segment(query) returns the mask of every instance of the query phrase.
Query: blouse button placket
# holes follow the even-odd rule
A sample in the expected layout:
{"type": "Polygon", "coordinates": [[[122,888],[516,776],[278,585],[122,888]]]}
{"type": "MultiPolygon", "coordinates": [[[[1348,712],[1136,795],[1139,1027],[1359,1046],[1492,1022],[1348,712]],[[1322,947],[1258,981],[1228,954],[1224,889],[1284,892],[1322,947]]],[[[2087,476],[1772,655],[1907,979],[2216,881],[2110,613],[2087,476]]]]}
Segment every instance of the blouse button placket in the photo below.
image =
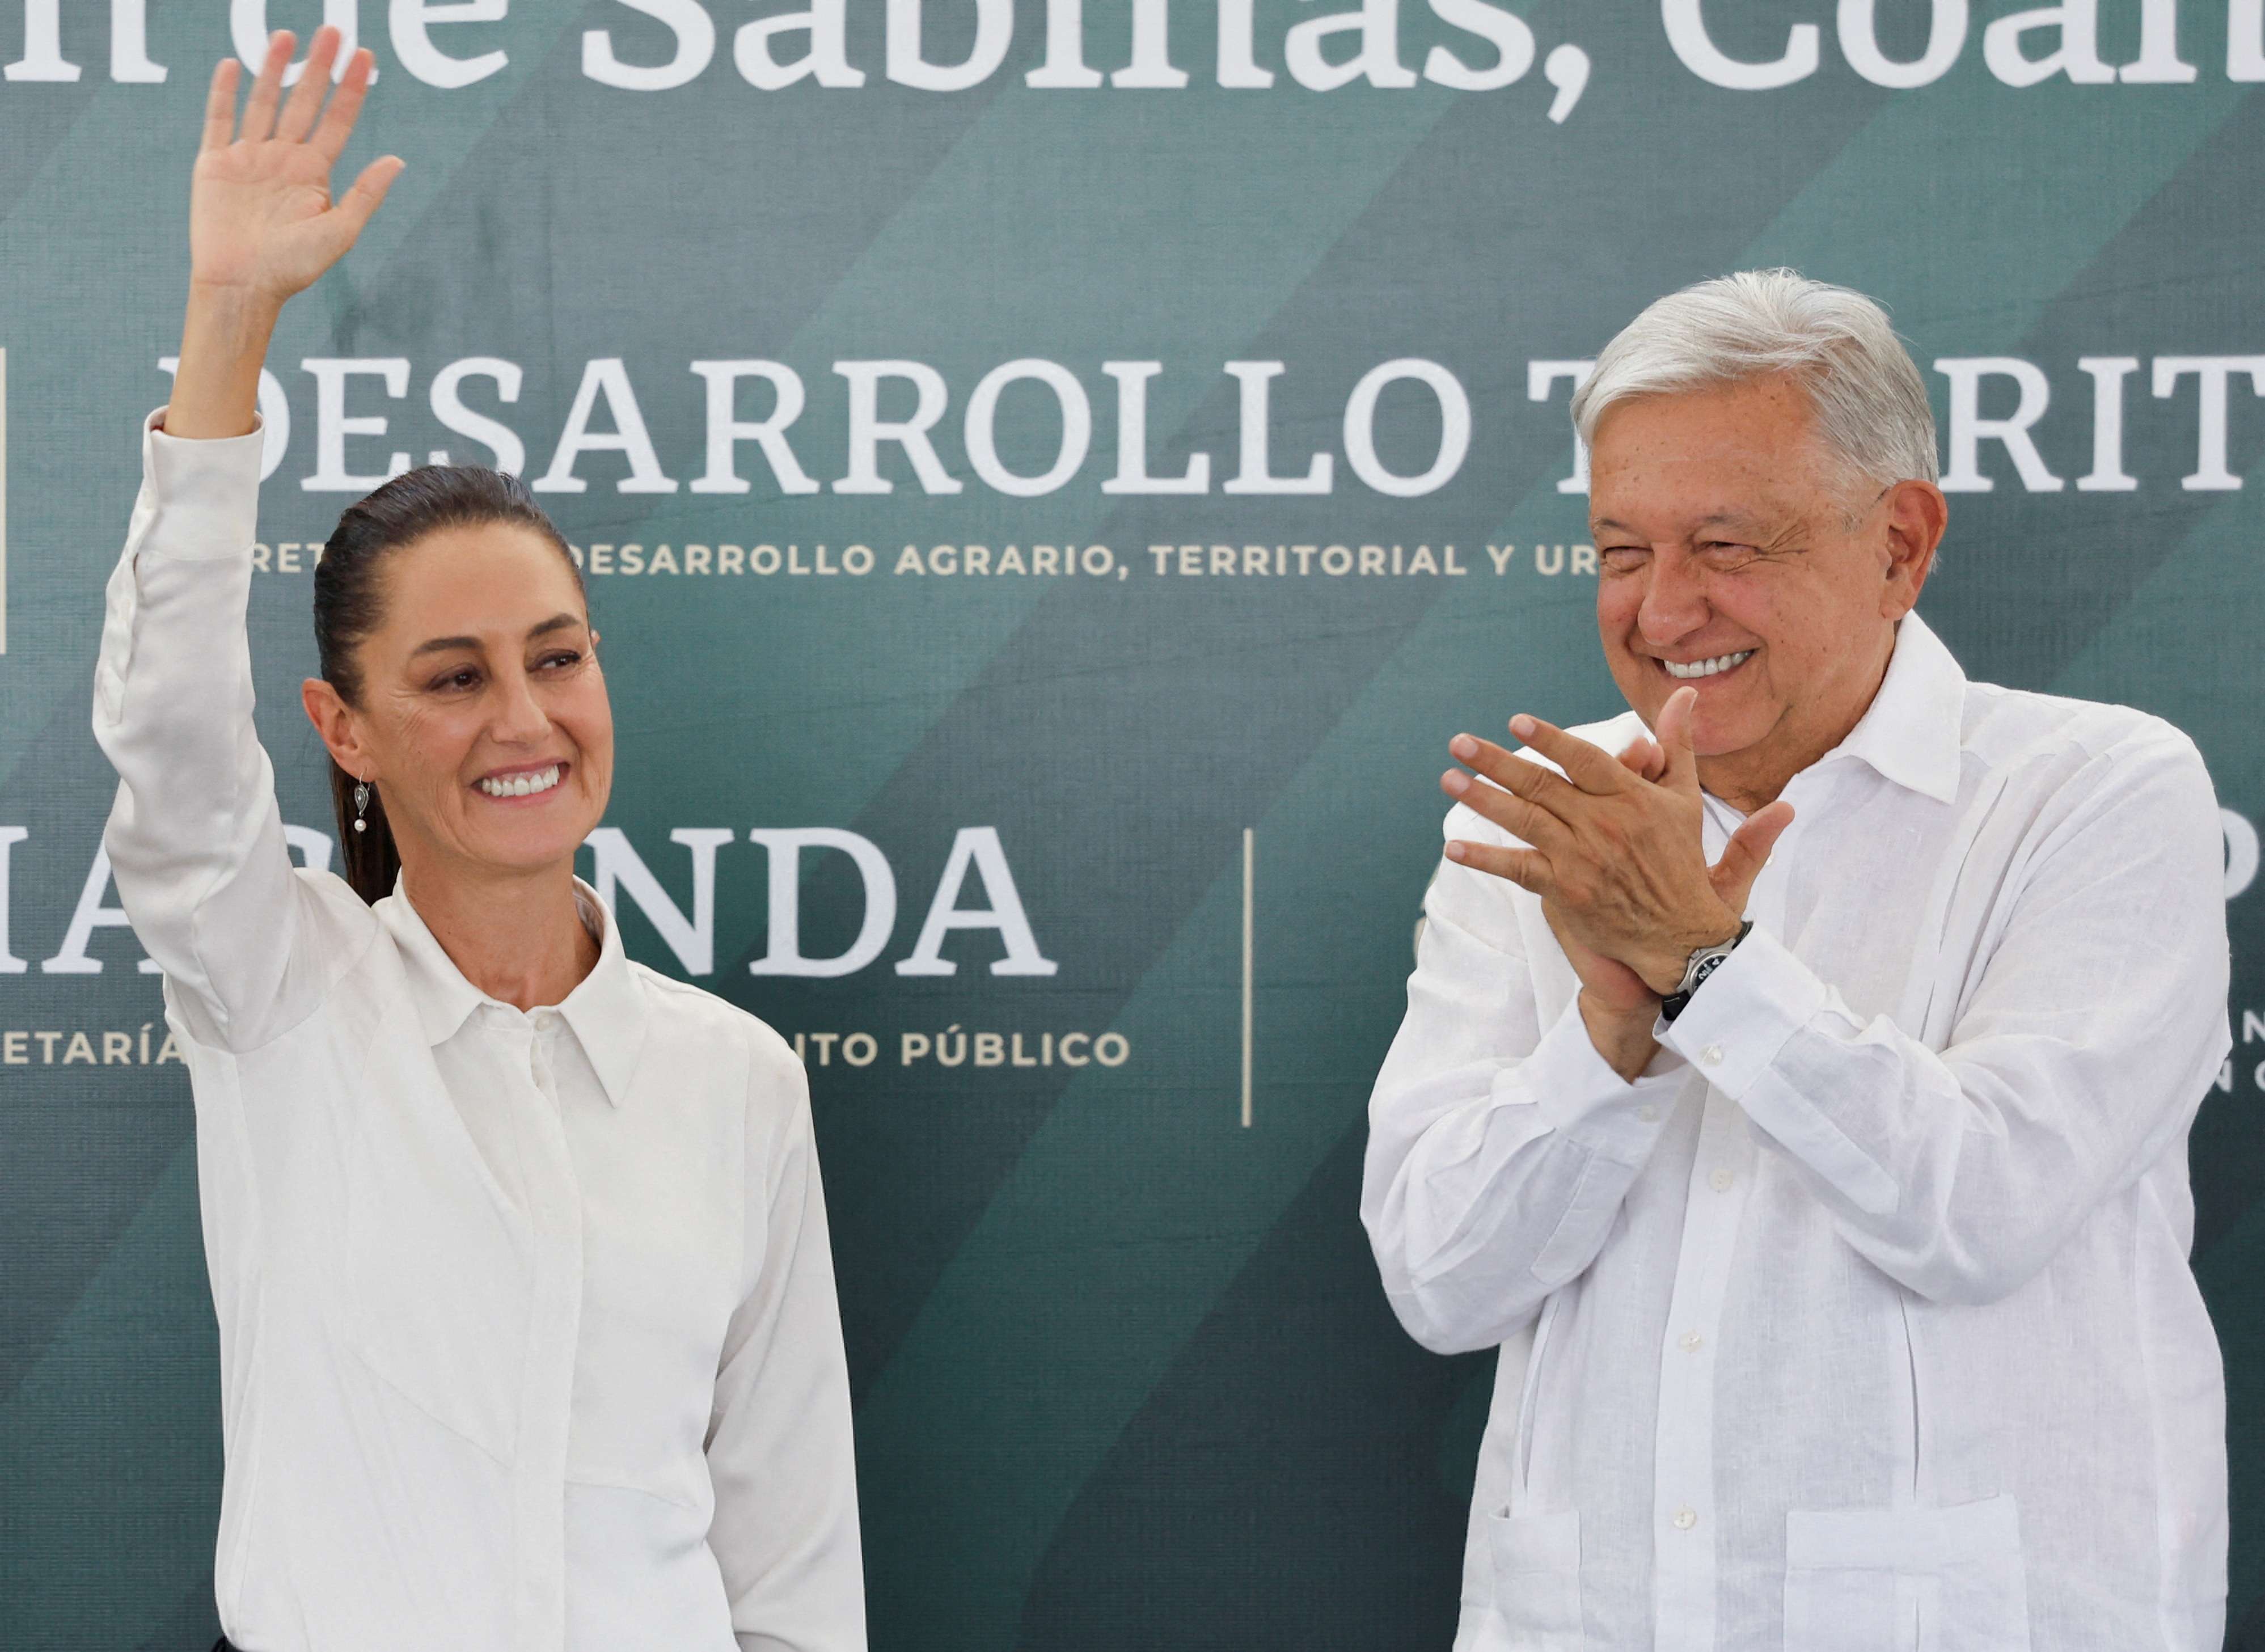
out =
{"type": "Polygon", "coordinates": [[[521,1402],[521,1430],[513,1481],[520,1595],[516,1614],[516,1645],[523,1652],[559,1647],[564,1634],[564,1491],[574,1370],[583,1284],[581,1197],[567,1140],[546,1035],[557,1018],[538,1014],[513,1031],[525,1041],[525,1067],[539,1104],[524,1107],[521,1124],[527,1168],[531,1237],[533,1309],[521,1402]]]}

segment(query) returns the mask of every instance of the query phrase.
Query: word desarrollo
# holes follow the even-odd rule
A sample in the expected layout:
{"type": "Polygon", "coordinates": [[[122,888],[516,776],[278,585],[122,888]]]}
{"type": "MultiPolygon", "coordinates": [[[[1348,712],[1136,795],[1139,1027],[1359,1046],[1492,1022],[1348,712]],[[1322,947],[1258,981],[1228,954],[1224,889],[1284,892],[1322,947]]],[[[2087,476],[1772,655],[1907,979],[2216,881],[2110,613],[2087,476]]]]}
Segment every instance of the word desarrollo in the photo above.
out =
{"type": "MultiPolygon", "coordinates": [[[[1026,356],[995,366],[973,384],[957,418],[958,452],[949,452],[952,389],[934,365],[907,359],[837,360],[828,420],[804,419],[812,390],[792,365],[755,358],[690,361],[700,389],[676,380],[640,393],[623,357],[585,360],[566,413],[536,416],[542,427],[556,430],[546,466],[535,471],[521,422],[500,415],[520,403],[527,375],[517,362],[484,354],[446,362],[425,385],[431,425],[405,407],[416,372],[407,357],[305,358],[299,366],[313,381],[314,469],[298,480],[304,491],[363,494],[418,463],[475,462],[527,477],[537,494],[586,494],[594,484],[582,468],[611,474],[618,493],[749,495],[760,484],[740,469],[758,456],[770,474],[760,484],[782,495],[890,495],[905,469],[926,495],[958,495],[972,481],[999,496],[1034,499],[1060,491],[1086,470],[1096,443],[1096,401],[1114,408],[1114,471],[1097,485],[1104,495],[1205,495],[1214,491],[1213,455],[1192,451],[1164,475],[1151,468],[1149,387],[1166,369],[1162,360],[1103,360],[1102,389],[1057,361],[1026,356]],[[690,394],[704,405],[704,469],[685,483],[686,455],[666,463],[647,425],[644,397],[690,394]],[[1048,452],[1016,452],[1001,409],[1014,397],[1016,433],[1048,452]],[[819,453],[841,470],[828,484],[812,473],[819,453]]],[[[1437,361],[1402,357],[1369,368],[1346,394],[1341,422],[1344,464],[1373,493],[1410,499],[1438,491],[1459,473],[1472,445],[1472,401],[1458,376],[1437,361]],[[1424,462],[1388,464],[1379,448],[1380,404],[1389,392],[1419,411],[1435,433],[1424,462]]],[[[1336,490],[1338,455],[1324,446],[1286,462],[1273,433],[1272,385],[1289,370],[1284,360],[1224,362],[1237,388],[1236,469],[1217,479],[1223,495],[1328,495],[1336,490]]],[[[280,470],[292,441],[295,398],[273,372],[262,371],[263,477],[280,470]]],[[[1562,370],[1542,382],[1573,382],[1587,364],[1538,363],[1562,370]]]]}

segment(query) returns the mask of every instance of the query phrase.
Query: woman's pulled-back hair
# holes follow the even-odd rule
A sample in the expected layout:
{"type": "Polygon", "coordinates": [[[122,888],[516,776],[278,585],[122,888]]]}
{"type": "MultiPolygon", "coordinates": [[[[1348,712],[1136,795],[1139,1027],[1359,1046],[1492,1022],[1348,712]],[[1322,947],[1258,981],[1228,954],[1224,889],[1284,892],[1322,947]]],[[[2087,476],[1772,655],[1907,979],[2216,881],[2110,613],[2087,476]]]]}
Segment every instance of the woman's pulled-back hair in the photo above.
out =
{"type": "MultiPolygon", "coordinates": [[[[388,554],[443,529],[502,524],[534,530],[557,547],[582,590],[582,579],[567,543],[519,477],[471,466],[428,466],[396,477],[345,511],[315,566],[313,615],[320,673],[348,706],[360,706],[363,686],[354,651],[383,621],[381,567],[388,554]]],[[[346,880],[368,903],[391,893],[401,864],[381,796],[372,788],[358,833],[353,793],[358,782],[332,759],[330,763],[331,789],[346,880]]]]}

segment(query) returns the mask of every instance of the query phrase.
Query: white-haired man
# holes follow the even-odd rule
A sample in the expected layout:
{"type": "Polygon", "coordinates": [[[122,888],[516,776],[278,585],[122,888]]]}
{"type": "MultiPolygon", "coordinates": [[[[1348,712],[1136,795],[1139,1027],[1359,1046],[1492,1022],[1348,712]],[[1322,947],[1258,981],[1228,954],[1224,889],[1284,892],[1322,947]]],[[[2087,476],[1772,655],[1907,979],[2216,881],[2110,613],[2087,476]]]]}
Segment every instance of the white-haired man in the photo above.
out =
{"type": "Polygon", "coordinates": [[[1591,451],[1599,638],[1630,713],[1579,731],[1513,717],[1528,758],[1458,735],[1446,835],[1403,1024],[1376,1084],[1362,1211],[1393,1307],[1417,1339],[1442,1352],[1503,1345],[1474,1497],[1459,1648],[2217,1652],[2225,1619],[2226,1522],[2222,1363],[2189,1262],[2188,1127],[2228,1047],[2220,826],[2208,775],[2187,738],[2141,712],[1971,683],[1913,610],[1947,520],[1924,382],[1875,303],[1778,270],[1713,280],[1657,301],[1605,349],[1574,410],[1591,451]]]}

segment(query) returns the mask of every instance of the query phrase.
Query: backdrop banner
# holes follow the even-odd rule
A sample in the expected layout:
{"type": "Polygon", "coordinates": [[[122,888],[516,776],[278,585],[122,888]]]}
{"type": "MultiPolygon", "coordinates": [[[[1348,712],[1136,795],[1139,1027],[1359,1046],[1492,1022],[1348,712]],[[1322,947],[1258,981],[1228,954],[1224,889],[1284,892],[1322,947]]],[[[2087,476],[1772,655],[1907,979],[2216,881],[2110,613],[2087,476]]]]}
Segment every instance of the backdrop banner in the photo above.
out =
{"type": "Polygon", "coordinates": [[[301,712],[313,564],[341,508],[402,468],[444,456],[523,472],[576,546],[602,637],[620,742],[612,809],[581,858],[637,958],[752,1009],[798,1044],[810,1070],[855,1390],[873,1643],[878,1648],[1445,1648],[1492,1357],[1426,1355],[1391,1320],[1356,1214],[1366,1094],[1400,1015],[1420,895],[1438,856],[1446,740],[1528,710],[1569,723],[1618,710],[1591,617],[1598,569],[1567,401],[1601,344],[1654,296],[1726,269],[1788,264],[1885,301],[1935,395],[1952,527],[1921,610],[1977,679],[2146,707],[2198,740],[2224,803],[2236,1044],[2195,1132],[2196,1262],[2226,1349],[2233,1476],[2231,1646],[2265,1648],[2265,924],[2257,892],[2265,685],[2265,10],[2257,0],[0,0],[0,1646],[35,1652],[203,1647],[210,1640],[221,1422],[187,1081],[98,843],[115,783],[88,728],[102,597],[138,480],[137,419],[165,398],[185,290],[186,180],[210,64],[329,18],[375,50],[380,75],[347,167],[391,149],[409,169],[351,259],[288,313],[263,387],[266,473],[251,620],[261,718],[297,854],[335,860],[321,751],[301,712]]]}

